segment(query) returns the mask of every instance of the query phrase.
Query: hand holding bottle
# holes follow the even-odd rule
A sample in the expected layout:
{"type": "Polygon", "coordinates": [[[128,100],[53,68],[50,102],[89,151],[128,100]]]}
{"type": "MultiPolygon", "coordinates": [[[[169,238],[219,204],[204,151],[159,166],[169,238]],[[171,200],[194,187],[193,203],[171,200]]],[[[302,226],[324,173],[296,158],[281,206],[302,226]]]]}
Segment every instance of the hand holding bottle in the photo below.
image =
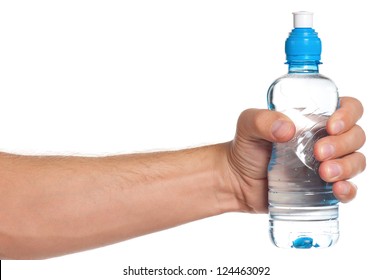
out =
{"type": "MultiPolygon", "coordinates": [[[[238,121],[235,139],[229,144],[228,160],[229,166],[232,171],[228,177],[230,181],[229,185],[233,188],[242,211],[262,213],[268,213],[268,200],[267,169],[273,142],[287,142],[294,136],[295,126],[288,117],[281,113],[262,109],[248,109],[241,114],[238,121]]],[[[320,176],[326,181],[333,182],[333,194],[342,202],[350,202],[356,195],[357,189],[356,185],[348,181],[364,170],[366,166],[366,160],[363,154],[357,151],[363,146],[366,137],[362,128],[356,124],[363,114],[363,106],[357,99],[350,97],[340,97],[340,108],[332,115],[327,123],[327,130],[330,135],[316,142],[314,152],[317,159],[322,161],[319,171],[320,176]],[[341,171],[340,175],[334,176],[332,172],[335,168],[341,171]]]]}

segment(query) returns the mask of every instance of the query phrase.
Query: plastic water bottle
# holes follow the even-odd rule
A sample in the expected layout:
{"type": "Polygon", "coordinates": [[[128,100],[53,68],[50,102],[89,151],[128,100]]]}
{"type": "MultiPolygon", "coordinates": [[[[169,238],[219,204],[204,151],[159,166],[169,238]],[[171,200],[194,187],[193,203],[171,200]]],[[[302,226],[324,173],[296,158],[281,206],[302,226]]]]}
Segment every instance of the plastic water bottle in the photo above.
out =
{"type": "Polygon", "coordinates": [[[315,158],[313,152],[314,143],[319,139],[327,135],[325,127],[328,119],[338,107],[339,98],[336,85],[328,78],[319,74],[318,67],[320,63],[321,49],[321,42],[313,27],[313,14],[309,12],[295,12],[294,17],[294,27],[285,43],[286,56],[289,72],[272,83],[267,96],[269,109],[284,113],[295,123],[296,131],[294,138],[286,143],[274,143],[268,170],[269,198],[270,228],[270,236],[275,245],[282,248],[322,248],[329,247],[336,243],[339,237],[338,216],[338,201],[332,193],[332,184],[322,180],[318,173],[319,162],[315,158]]]}

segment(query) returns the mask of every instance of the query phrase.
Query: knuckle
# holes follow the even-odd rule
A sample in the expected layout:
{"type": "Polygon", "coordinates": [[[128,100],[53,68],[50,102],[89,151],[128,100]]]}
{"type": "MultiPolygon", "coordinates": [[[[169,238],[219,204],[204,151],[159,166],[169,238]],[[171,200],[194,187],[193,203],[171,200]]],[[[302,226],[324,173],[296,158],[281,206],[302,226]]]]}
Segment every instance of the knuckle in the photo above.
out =
{"type": "Polygon", "coordinates": [[[359,152],[357,152],[357,153],[359,157],[360,168],[360,172],[363,172],[366,168],[367,164],[366,161],[366,157],[364,156],[365,155],[359,152]]]}
{"type": "Polygon", "coordinates": [[[364,130],[361,126],[357,125],[356,124],[356,128],[358,131],[358,137],[360,140],[360,147],[361,147],[365,144],[366,140],[366,134],[364,130]]]}
{"type": "Polygon", "coordinates": [[[349,162],[341,164],[343,165],[343,170],[342,179],[346,179],[351,178],[353,177],[355,173],[358,173],[354,170],[356,169],[354,165],[352,160],[349,162]]]}
{"type": "Polygon", "coordinates": [[[352,97],[353,103],[353,104],[356,108],[357,112],[359,113],[359,117],[361,117],[363,115],[364,109],[363,104],[356,98],[352,97]]]}

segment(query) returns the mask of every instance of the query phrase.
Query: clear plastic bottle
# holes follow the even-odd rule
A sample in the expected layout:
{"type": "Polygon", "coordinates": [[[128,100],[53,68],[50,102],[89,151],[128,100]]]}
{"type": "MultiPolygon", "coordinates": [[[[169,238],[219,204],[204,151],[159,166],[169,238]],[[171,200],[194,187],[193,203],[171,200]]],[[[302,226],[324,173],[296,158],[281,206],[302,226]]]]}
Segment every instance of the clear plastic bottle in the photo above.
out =
{"type": "Polygon", "coordinates": [[[337,87],[330,79],[319,74],[318,67],[320,63],[321,49],[321,42],[312,26],[313,22],[313,14],[308,12],[295,12],[294,17],[294,28],[286,41],[285,47],[289,73],[277,79],[269,88],[267,97],[269,109],[284,113],[293,120],[296,126],[296,133],[293,139],[287,143],[274,143],[268,170],[270,224],[270,236],[275,245],[282,248],[322,248],[329,247],[336,243],[339,236],[338,217],[338,202],[332,192],[332,184],[322,180],[318,173],[319,162],[315,158],[313,152],[314,143],[319,139],[327,135],[325,127],[329,117],[337,109],[339,101],[337,87]]]}

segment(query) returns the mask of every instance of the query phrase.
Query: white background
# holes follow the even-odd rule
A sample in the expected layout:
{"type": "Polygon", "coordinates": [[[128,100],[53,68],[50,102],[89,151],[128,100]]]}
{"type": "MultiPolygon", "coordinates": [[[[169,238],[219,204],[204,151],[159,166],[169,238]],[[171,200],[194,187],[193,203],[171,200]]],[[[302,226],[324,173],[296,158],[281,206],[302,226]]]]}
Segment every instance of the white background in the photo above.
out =
{"type": "MultiPolygon", "coordinates": [[[[368,169],[353,180],[360,187],[356,201],[341,206],[341,239],[335,247],[323,250],[285,250],[274,248],[268,240],[268,216],[234,213],[218,216],[98,249],[43,261],[2,261],[2,279],[162,279],[162,277],[122,277],[122,268],[146,266],[151,268],[174,267],[214,269],[218,266],[270,266],[270,279],[316,279],[371,277],[375,279],[387,279],[390,272],[389,214],[391,187],[389,183],[388,161],[390,157],[390,80],[391,51],[390,28],[392,22],[387,1],[312,1],[99,1],[78,0],[58,1],[13,1],[0,1],[0,150],[14,153],[49,154],[100,155],[184,148],[226,141],[233,138],[237,116],[248,107],[266,108],[266,91],[271,81],[286,72],[284,42],[292,26],[292,11],[306,10],[315,12],[314,26],[323,41],[323,48],[321,72],[335,81],[342,95],[356,96],[364,104],[365,114],[360,122],[369,137],[363,151],[368,159],[368,169]]],[[[211,275],[188,279],[215,279],[220,277],[211,275]]],[[[252,279],[243,275],[227,279],[252,279]]]]}

